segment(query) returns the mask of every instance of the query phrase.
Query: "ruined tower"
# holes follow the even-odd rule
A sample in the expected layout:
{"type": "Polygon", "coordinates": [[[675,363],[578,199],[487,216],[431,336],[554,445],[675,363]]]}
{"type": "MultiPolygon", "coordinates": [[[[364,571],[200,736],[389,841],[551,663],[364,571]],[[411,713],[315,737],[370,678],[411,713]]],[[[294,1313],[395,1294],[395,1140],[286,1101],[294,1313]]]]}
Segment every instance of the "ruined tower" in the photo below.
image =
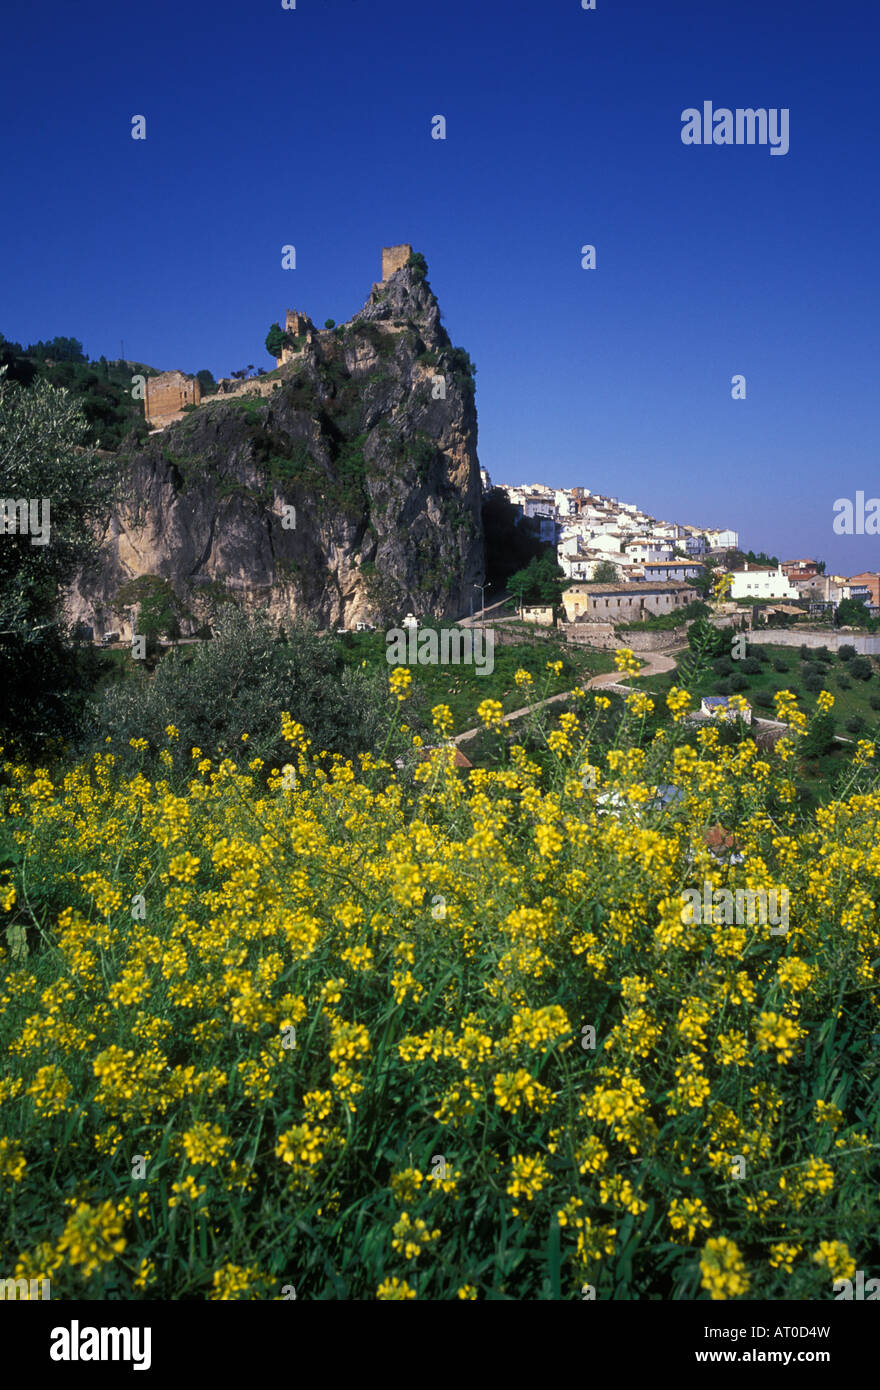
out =
{"type": "MultiPolygon", "coordinates": [[[[296,338],[306,338],[314,332],[314,324],[308,316],[294,309],[286,309],[285,332],[296,338]]],[[[282,350],[281,357],[275,360],[278,367],[299,356],[291,347],[284,346],[282,350]]]]}
{"type": "Polygon", "coordinates": [[[412,247],[408,244],[401,244],[382,248],[382,277],[381,284],[385,283],[394,273],[405,265],[412,254],[412,247]]]}
{"type": "Polygon", "coordinates": [[[144,403],[146,422],[154,429],[163,428],[168,424],[182,417],[184,405],[199,405],[201,398],[201,387],[197,378],[189,377],[179,371],[173,371],[146,378],[144,403]]]}
{"type": "Polygon", "coordinates": [[[305,315],[294,309],[286,310],[285,331],[294,336],[304,336],[315,329],[312,321],[305,315]]]}

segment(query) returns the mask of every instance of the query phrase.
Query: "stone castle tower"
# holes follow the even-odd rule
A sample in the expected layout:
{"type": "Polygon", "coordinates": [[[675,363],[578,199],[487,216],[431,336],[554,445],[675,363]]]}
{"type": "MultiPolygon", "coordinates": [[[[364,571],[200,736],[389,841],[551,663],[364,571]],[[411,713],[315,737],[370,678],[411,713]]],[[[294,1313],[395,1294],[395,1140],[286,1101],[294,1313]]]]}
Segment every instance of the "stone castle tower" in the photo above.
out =
{"type": "Polygon", "coordinates": [[[304,336],[315,328],[312,322],[306,315],[299,313],[296,309],[291,310],[286,310],[285,331],[297,337],[304,336]]]}
{"type": "Polygon", "coordinates": [[[382,279],[380,283],[384,285],[393,273],[405,266],[412,253],[412,247],[408,244],[399,244],[389,247],[382,247],[382,279]]]}
{"type": "MultiPolygon", "coordinates": [[[[286,309],[285,332],[298,338],[307,337],[315,331],[313,321],[306,315],[301,313],[295,309],[286,309]]],[[[281,357],[276,359],[276,363],[279,367],[298,355],[289,347],[283,347],[281,357]]]]}
{"type": "Polygon", "coordinates": [[[154,429],[160,429],[183,417],[185,405],[198,405],[201,400],[201,387],[197,378],[190,377],[179,371],[171,371],[152,377],[147,377],[145,383],[144,411],[147,424],[154,429]]]}
{"type": "MultiPolygon", "coordinates": [[[[382,280],[373,287],[374,292],[382,288],[391,276],[406,265],[412,253],[412,245],[404,243],[382,248],[382,280]]],[[[316,332],[314,324],[308,316],[294,309],[286,309],[285,332],[296,337],[305,338],[316,332]]],[[[298,355],[291,348],[284,347],[280,358],[275,359],[278,367],[282,366],[298,355]]]]}

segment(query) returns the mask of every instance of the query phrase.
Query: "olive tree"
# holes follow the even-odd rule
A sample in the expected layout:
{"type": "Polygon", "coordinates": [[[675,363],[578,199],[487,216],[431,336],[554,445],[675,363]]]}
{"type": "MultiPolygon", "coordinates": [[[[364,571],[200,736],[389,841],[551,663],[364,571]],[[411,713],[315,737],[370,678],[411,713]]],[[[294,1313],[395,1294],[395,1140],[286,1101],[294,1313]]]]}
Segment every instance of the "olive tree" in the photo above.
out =
{"type": "Polygon", "coordinates": [[[108,505],[109,462],[82,444],[88,426],[80,407],[66,389],[59,389],[37,377],[30,387],[6,380],[5,369],[0,368],[0,658],[3,664],[3,686],[0,707],[0,733],[8,751],[31,753],[44,746],[47,739],[68,738],[75,732],[97,664],[94,654],[77,649],[63,620],[62,593],[78,569],[95,553],[97,526],[108,505]]]}

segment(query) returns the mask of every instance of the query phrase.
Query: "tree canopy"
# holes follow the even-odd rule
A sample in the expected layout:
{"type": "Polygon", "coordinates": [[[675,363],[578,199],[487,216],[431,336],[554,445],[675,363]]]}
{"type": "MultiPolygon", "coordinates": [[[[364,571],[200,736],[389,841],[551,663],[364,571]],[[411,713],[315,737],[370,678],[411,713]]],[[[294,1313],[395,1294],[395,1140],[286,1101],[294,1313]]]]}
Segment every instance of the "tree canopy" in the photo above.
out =
{"type": "Polygon", "coordinates": [[[84,352],[82,342],[72,337],[57,336],[49,340],[37,342],[28,346],[25,350],[25,356],[43,359],[50,358],[58,362],[64,361],[71,362],[86,363],[88,359],[84,352]]]}
{"type": "Polygon", "coordinates": [[[269,355],[277,360],[282,354],[282,349],[286,344],[287,336],[280,326],[279,322],[274,322],[271,326],[267,334],[265,341],[265,346],[269,355]]]}
{"type": "Polygon", "coordinates": [[[85,413],[69,393],[38,378],[30,389],[8,380],[0,368],[0,497],[21,501],[8,518],[0,517],[0,659],[3,663],[4,683],[0,741],[23,749],[36,747],[47,738],[69,736],[74,730],[82,701],[83,654],[77,652],[64,626],[61,609],[62,589],[96,550],[92,527],[106,508],[109,482],[107,462],[81,444],[86,432],[85,413]],[[40,535],[33,534],[39,521],[40,535]]]}
{"type": "Polygon", "coordinates": [[[603,560],[596,565],[593,573],[591,582],[602,583],[616,583],[619,578],[618,569],[611,560],[603,560]]]}
{"type": "Polygon", "coordinates": [[[565,575],[556,561],[552,551],[547,551],[539,558],[533,557],[527,566],[510,577],[507,584],[508,591],[520,604],[558,605],[567,582],[565,575]]]}
{"type": "Polygon", "coordinates": [[[848,598],[842,600],[838,605],[835,616],[836,626],[869,626],[871,622],[871,617],[867,608],[862,600],[848,598]]]}

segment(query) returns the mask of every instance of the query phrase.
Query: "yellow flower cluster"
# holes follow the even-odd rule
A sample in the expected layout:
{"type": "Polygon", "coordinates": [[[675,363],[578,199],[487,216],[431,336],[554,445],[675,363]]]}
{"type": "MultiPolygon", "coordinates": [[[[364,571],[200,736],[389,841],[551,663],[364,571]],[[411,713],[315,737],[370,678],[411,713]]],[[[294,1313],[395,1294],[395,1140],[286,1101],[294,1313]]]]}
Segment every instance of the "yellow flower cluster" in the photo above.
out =
{"type": "Polygon", "coordinates": [[[390,695],[395,696],[400,703],[408,698],[411,692],[412,680],[412,673],[408,666],[398,665],[393,669],[388,678],[390,695]]]}
{"type": "Polygon", "coordinates": [[[678,723],[685,719],[691,705],[691,696],[686,690],[673,686],[666,695],[666,703],[673,716],[673,722],[678,723]]]}
{"type": "MultiPolygon", "coordinates": [[[[871,1042],[880,1008],[879,778],[866,754],[842,790],[811,812],[786,793],[802,723],[789,696],[778,702],[792,735],[787,752],[727,743],[715,728],[687,731],[688,693],[671,690],[658,732],[645,731],[646,696],[634,696],[609,749],[602,736],[604,698],[589,694],[540,738],[462,776],[445,748],[405,778],[380,754],[351,759],[314,752],[303,727],[286,714],[281,726],[296,777],[194,757],[181,781],[120,776],[108,752],[60,776],[5,763],[2,785],[3,836],[18,856],[0,891],[15,937],[1,936],[0,1264],[53,1278],[61,1297],[278,1297],[280,1230],[288,1269],[309,1269],[311,1296],[473,1298],[492,1288],[491,1255],[510,1239],[525,1254],[505,1281],[522,1297],[539,1296],[546,1273],[533,1239],[555,1221],[563,1296],[586,1279],[613,1293],[619,1274],[605,1268],[622,1230],[648,1244],[667,1232],[671,1278],[687,1278],[698,1250],[702,1291],[711,1298],[823,1296],[829,1272],[846,1278],[874,1201],[871,1042]],[[788,893],[788,931],[773,936],[764,922],[682,919],[682,890],[788,893]],[[866,1060],[834,1082],[834,1046],[866,1060]],[[585,795],[582,779],[588,752],[604,797],[585,795]],[[661,815],[656,788],[673,783],[680,795],[661,815]],[[27,904],[41,904],[41,936],[36,941],[27,904]]],[[[477,711],[485,728],[503,728],[501,702],[484,700],[477,711]]],[[[411,692],[410,671],[396,667],[389,687],[398,700],[411,692]]],[[[437,737],[450,737],[452,713],[442,704],[432,711],[437,737]]],[[[618,652],[621,671],[639,669],[633,654],[618,652]]]]}
{"type": "Polygon", "coordinates": [[[708,1291],[712,1300],[724,1300],[746,1294],[749,1289],[749,1279],[742,1256],[734,1242],[723,1236],[708,1240],[700,1258],[701,1286],[708,1291]]]}
{"type": "Polygon", "coordinates": [[[126,1241],[122,1235],[123,1225],[122,1215],[110,1201],[104,1201],[94,1208],[85,1202],[78,1203],[75,1210],[66,1223],[57,1245],[57,1254],[74,1266],[80,1266],[83,1278],[88,1279],[103,1263],[111,1261],[126,1248],[126,1241]]]}
{"type": "Polygon", "coordinates": [[[477,716],[487,730],[502,730],[504,726],[504,714],[502,702],[492,699],[485,699],[477,707],[477,716]]]}
{"type": "Polygon", "coordinates": [[[637,675],[641,665],[639,660],[631,649],[623,647],[615,650],[614,655],[615,666],[618,672],[630,675],[637,675]]]}
{"type": "Polygon", "coordinates": [[[777,719],[786,724],[796,735],[804,735],[807,731],[807,720],[805,714],[798,709],[795,695],[788,690],[777,692],[774,696],[775,711],[777,719]]]}
{"type": "Polygon", "coordinates": [[[403,1256],[408,1261],[417,1259],[432,1242],[440,1239],[441,1233],[440,1229],[429,1230],[426,1223],[420,1218],[412,1219],[405,1210],[392,1228],[392,1248],[403,1256]]]}
{"type": "Polygon", "coordinates": [[[844,1279],[852,1279],[856,1272],[856,1264],[845,1242],[835,1241],[822,1241],[811,1257],[813,1261],[828,1270],[833,1280],[844,1279]]]}

